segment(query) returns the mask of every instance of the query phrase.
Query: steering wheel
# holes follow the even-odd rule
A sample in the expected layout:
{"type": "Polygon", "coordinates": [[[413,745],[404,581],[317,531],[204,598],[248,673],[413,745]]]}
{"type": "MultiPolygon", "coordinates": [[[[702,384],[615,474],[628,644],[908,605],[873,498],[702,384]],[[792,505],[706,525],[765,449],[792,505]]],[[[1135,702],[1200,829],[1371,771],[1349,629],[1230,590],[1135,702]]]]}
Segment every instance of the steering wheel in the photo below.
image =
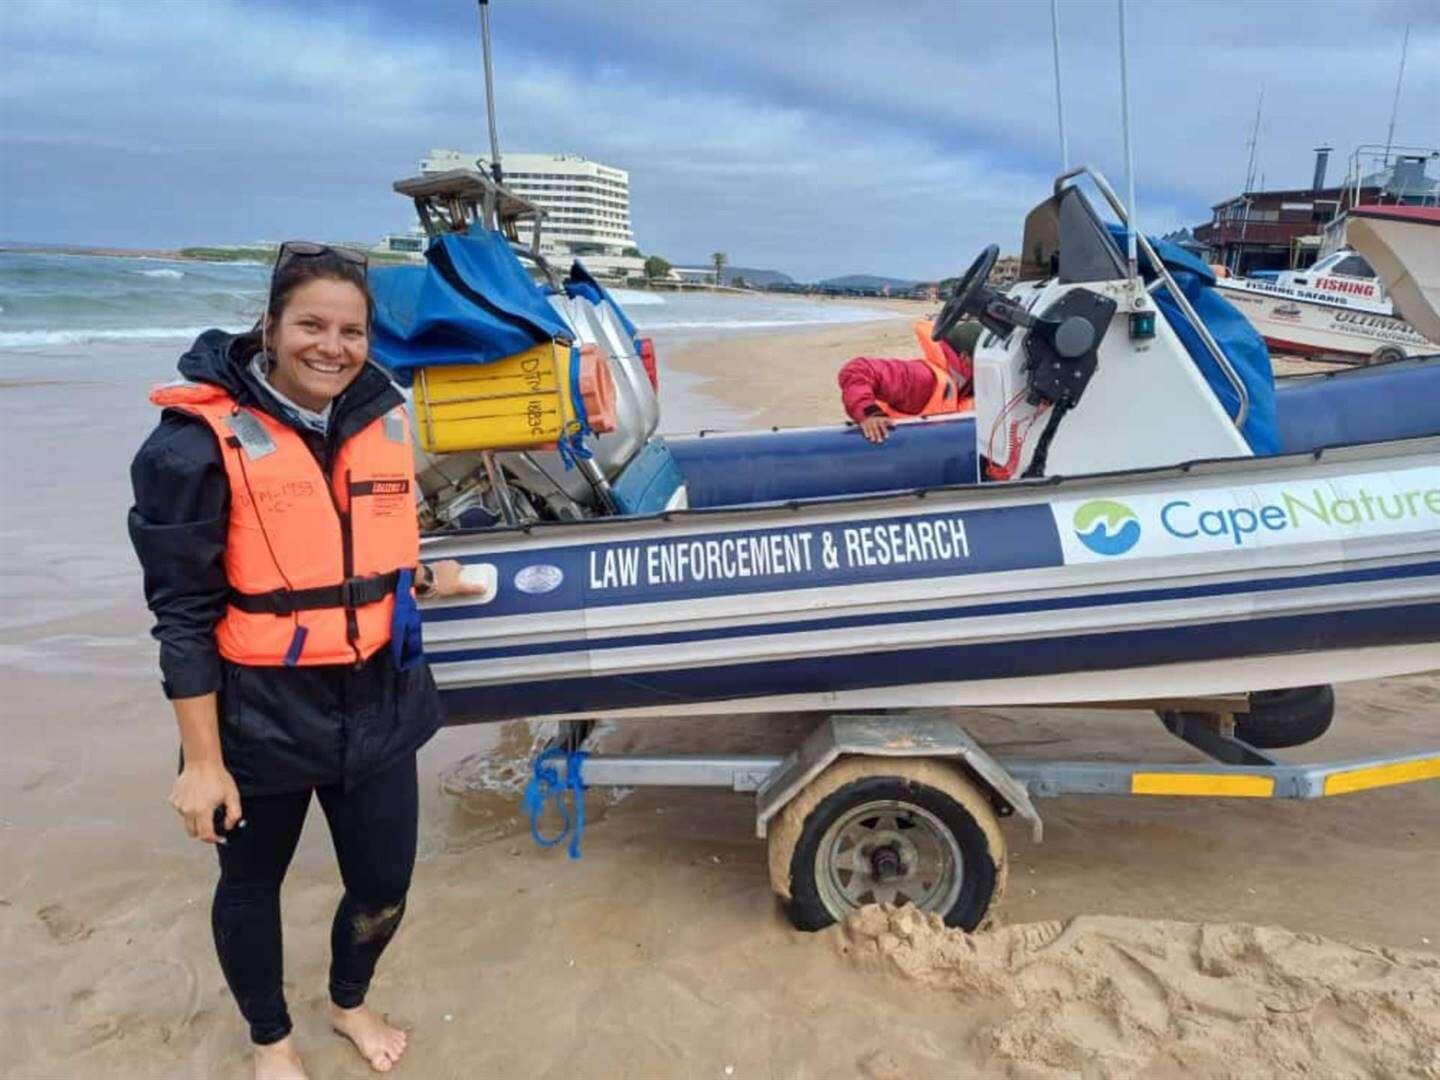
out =
{"type": "Polygon", "coordinates": [[[991,244],[982,251],[957,284],[951,298],[947,301],[935,321],[931,340],[938,342],[945,338],[961,320],[967,314],[977,317],[984,311],[984,304],[977,301],[999,257],[999,245],[991,244]]]}

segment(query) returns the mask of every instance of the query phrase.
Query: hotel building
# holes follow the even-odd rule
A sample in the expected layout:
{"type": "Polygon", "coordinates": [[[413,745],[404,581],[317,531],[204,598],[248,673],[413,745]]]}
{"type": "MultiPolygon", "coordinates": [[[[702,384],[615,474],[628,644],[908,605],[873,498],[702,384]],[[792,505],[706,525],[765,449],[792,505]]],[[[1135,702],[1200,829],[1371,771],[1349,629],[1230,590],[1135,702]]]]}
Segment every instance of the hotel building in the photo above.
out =
{"type": "MultiPolygon", "coordinates": [[[[616,276],[643,273],[643,265],[630,227],[629,172],[572,154],[513,154],[502,157],[503,183],[511,191],[546,211],[542,231],[541,255],[560,264],[579,256],[592,273],[616,276]]],[[[468,169],[490,173],[488,156],[455,150],[434,150],[419,164],[422,174],[468,169]]]]}

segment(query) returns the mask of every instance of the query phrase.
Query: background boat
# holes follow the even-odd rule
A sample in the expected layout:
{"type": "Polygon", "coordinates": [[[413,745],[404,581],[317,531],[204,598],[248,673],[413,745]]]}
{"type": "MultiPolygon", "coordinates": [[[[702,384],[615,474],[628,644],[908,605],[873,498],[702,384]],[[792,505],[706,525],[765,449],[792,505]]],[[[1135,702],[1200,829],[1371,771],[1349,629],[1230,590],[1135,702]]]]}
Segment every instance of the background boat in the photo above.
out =
{"type": "Polygon", "coordinates": [[[1273,351],[1307,357],[1376,360],[1431,354],[1440,348],[1403,319],[1386,313],[1390,303],[1363,303],[1351,298],[1288,287],[1277,283],[1222,277],[1216,287],[1249,320],[1273,351]]]}

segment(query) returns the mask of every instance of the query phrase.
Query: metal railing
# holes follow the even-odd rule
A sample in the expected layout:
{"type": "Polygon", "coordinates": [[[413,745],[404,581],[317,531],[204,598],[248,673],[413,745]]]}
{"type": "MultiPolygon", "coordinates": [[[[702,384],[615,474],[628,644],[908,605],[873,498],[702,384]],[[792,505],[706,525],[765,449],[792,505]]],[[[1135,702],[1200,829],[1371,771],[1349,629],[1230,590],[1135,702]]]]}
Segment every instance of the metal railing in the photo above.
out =
{"type": "MultiPolygon", "coordinates": [[[[1137,244],[1149,260],[1154,271],[1201,340],[1237,395],[1238,407],[1232,421],[1238,430],[1246,423],[1250,408],[1250,396],[1242,379],[1181,290],[1143,233],[1133,228],[1127,210],[1102,173],[1087,165],[1079,165],[1059,175],[1054,182],[1054,193],[1060,196],[1069,181],[1087,174],[1120,220],[1135,236],[1137,244]]],[[[1128,270],[1132,287],[1139,291],[1136,266],[1131,265],[1128,270]]]]}

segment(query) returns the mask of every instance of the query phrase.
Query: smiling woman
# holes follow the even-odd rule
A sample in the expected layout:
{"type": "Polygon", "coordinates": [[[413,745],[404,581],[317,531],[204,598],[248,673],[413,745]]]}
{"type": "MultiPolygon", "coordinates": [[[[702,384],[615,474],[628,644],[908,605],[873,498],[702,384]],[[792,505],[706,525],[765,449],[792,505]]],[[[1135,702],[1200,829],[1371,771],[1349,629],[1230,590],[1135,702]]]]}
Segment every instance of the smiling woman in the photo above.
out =
{"type": "Polygon", "coordinates": [[[407,1036],[365,1005],[375,965],[401,920],[415,857],[417,816],[416,751],[437,729],[440,711],[434,682],[420,654],[416,594],[452,595],[483,591],[460,582],[457,562],[419,565],[409,426],[401,393],[369,356],[370,299],[362,254],[323,245],[291,242],[279,250],[265,313],[248,335],[206,331],[179,362],[183,380],[157,389],[150,399],[166,411],[131,467],[136,500],[129,521],[161,647],[161,672],[181,730],[182,766],[169,798],[190,836],[217,845],[221,870],[211,915],[221,967],[252,1035],[256,1076],[303,1076],[283,992],[279,891],[313,792],[325,810],[345,886],[331,935],[331,1020],[375,1070],[389,1071],[404,1051],[407,1036]]]}
{"type": "Polygon", "coordinates": [[[373,301],[365,282],[366,256],[350,249],[300,242],[286,242],[278,252],[267,305],[261,324],[262,356],[271,389],[311,412],[321,412],[352,383],[368,357],[369,339],[368,329],[373,313],[373,301]]]}

